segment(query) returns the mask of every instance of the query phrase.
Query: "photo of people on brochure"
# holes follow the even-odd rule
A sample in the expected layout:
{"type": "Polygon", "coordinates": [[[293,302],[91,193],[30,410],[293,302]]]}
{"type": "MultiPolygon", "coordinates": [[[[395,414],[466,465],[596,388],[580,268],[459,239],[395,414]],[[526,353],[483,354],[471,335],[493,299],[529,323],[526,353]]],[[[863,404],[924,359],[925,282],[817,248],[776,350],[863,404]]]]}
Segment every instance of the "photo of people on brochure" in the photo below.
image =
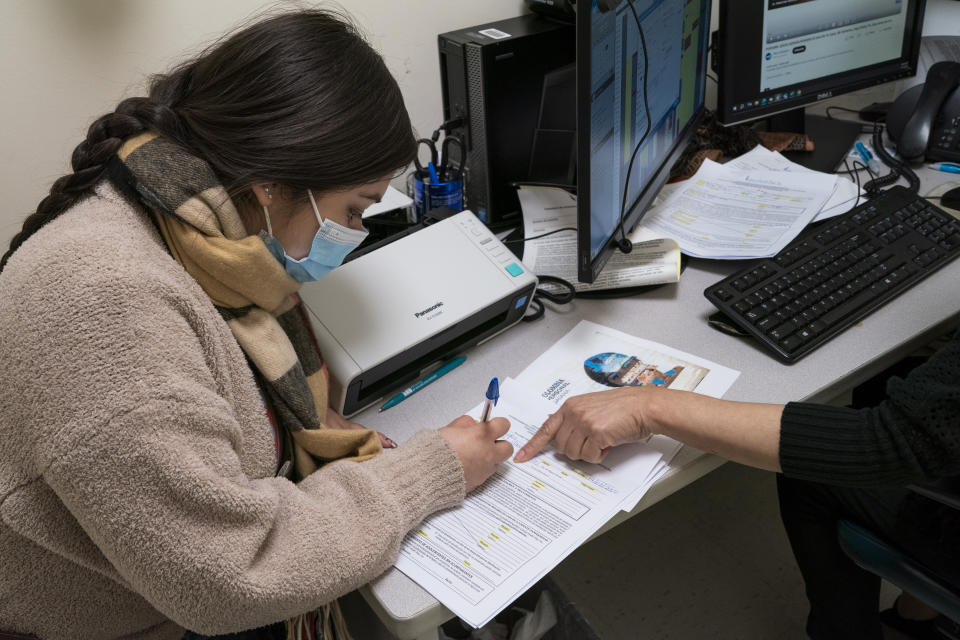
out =
{"type": "Polygon", "coordinates": [[[587,322],[583,322],[534,362],[524,374],[524,381],[538,391],[539,397],[559,407],[568,397],[612,388],[636,386],[652,386],[681,390],[703,392],[700,388],[716,365],[703,361],[694,362],[695,357],[674,349],[587,322]]]}
{"type": "Polygon", "coordinates": [[[583,364],[584,371],[591,380],[608,387],[640,386],[650,385],[668,388],[681,388],[692,390],[709,373],[707,369],[668,359],[665,355],[658,359],[657,354],[649,353],[642,358],[637,356],[613,352],[603,352],[587,358],[583,364]],[[684,385],[678,387],[675,383],[678,378],[689,367],[694,368],[693,375],[683,376],[684,385]]]}

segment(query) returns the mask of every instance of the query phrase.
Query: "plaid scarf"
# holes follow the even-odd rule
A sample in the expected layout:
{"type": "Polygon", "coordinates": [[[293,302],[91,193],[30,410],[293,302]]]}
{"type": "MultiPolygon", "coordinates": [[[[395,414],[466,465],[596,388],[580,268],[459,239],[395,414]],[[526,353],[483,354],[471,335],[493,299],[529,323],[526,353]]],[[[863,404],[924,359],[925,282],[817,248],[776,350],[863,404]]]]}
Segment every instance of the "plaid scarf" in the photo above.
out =
{"type": "MultiPolygon", "coordinates": [[[[366,460],[382,452],[378,436],[373,430],[326,429],[327,403],[327,373],[296,292],[301,284],[288,275],[277,257],[278,243],[265,233],[249,236],[232,201],[208,164],[171,141],[147,131],[126,141],[111,164],[111,179],[128,192],[132,191],[150,210],[172,257],[198,282],[227,323],[258,378],[280,435],[291,445],[295,476],[301,480],[326,463],[337,459],[366,460]]],[[[287,623],[288,638],[349,639],[336,600],[316,613],[305,614],[287,623]],[[306,626],[313,627],[313,634],[302,633],[306,626]]]]}

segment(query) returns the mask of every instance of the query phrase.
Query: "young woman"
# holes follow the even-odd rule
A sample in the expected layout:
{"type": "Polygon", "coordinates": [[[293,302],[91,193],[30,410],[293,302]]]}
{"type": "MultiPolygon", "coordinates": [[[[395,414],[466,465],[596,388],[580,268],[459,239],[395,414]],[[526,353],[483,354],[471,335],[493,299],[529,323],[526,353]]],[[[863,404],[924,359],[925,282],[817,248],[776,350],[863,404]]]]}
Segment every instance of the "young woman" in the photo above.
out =
{"type": "Polygon", "coordinates": [[[72,157],[73,173],[56,181],[0,262],[0,632],[51,638],[181,638],[185,630],[214,635],[267,626],[257,637],[283,637],[309,626],[327,638],[341,622],[334,598],[365,583],[391,565],[403,535],[429,513],[456,504],[511,454],[504,419],[478,425],[466,416],[383,454],[377,434],[355,426],[327,408],[326,372],[296,293],[301,283],[324,276],[363,238],[359,212],[382,196],[390,177],[413,160],[416,143],[400,92],[379,56],[344,19],[322,10],[271,16],[225,38],[197,57],[152,80],[148,96],[128,99],[94,122],[72,157]]]}
{"type": "MultiPolygon", "coordinates": [[[[878,609],[880,579],[856,566],[843,552],[837,540],[837,520],[858,521],[913,556],[950,584],[960,585],[960,512],[904,489],[909,484],[940,480],[950,483],[960,482],[960,331],[937,352],[903,377],[891,378],[881,399],[860,409],[803,403],[780,405],[734,402],[651,386],[623,388],[569,398],[514,458],[526,462],[553,439],[557,450],[574,459],[600,462],[610,447],[662,434],[741,463],[777,472],[781,515],[804,581],[811,607],[806,630],[812,639],[881,639],[878,609]]],[[[899,599],[896,612],[885,612],[884,618],[902,629],[914,630],[914,637],[930,637],[934,612],[908,597],[899,599]]]]}

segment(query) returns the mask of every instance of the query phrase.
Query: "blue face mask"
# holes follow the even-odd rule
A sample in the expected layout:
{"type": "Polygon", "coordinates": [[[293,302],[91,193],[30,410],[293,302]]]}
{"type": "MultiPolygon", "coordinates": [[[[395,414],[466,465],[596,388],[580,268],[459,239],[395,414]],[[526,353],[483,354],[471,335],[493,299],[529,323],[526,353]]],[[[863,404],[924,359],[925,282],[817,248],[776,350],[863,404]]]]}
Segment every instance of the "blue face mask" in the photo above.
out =
{"type": "MultiPolygon", "coordinates": [[[[317,280],[342,263],[348,253],[358,246],[368,236],[368,231],[351,229],[327,219],[322,219],[312,192],[308,189],[308,196],[320,226],[313,240],[311,248],[307,256],[299,260],[293,259],[284,252],[283,261],[286,272],[297,281],[303,283],[317,280]]],[[[268,208],[263,206],[269,234],[273,237],[268,208]]]]}

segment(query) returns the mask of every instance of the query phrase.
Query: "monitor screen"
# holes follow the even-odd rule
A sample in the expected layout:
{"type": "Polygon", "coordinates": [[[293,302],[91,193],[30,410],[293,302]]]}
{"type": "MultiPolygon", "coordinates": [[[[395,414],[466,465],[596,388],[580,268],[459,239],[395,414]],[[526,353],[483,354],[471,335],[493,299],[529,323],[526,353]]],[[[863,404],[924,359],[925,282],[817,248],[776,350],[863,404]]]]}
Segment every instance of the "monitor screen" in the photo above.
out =
{"type": "Polygon", "coordinates": [[[618,240],[622,200],[626,191],[623,232],[631,230],[669,176],[669,170],[703,112],[711,0],[600,0],[591,0],[589,12],[582,9],[577,14],[578,172],[578,269],[580,281],[593,282],[618,240]],[[629,162],[636,151],[636,156],[626,185],[629,162]]]}
{"type": "Polygon", "coordinates": [[[843,93],[915,74],[923,20],[924,0],[722,0],[720,7],[720,80],[718,110],[721,121],[730,124],[786,111],[843,93]]]}

